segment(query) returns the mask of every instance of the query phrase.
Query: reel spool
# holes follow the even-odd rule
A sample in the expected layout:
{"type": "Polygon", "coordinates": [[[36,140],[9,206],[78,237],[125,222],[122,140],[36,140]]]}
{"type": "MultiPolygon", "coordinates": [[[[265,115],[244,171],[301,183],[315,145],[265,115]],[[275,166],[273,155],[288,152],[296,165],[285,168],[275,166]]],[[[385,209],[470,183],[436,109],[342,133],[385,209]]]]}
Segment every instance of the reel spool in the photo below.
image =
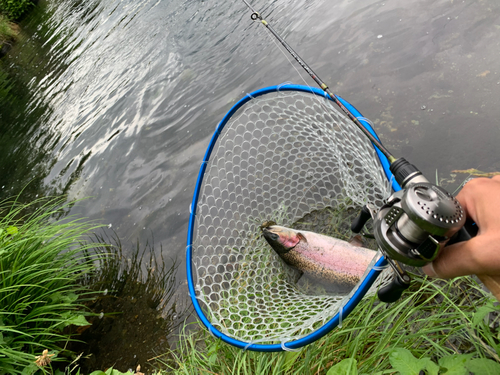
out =
{"type": "MultiPolygon", "coordinates": [[[[260,351],[276,351],[297,349],[318,339],[340,324],[366,294],[387,263],[380,253],[376,255],[360,281],[346,296],[329,293],[311,294],[296,285],[293,272],[267,244],[260,234],[260,225],[267,220],[273,220],[284,226],[292,227],[307,216],[327,209],[334,210],[341,209],[348,214],[336,224],[341,231],[345,222],[350,223],[364,205],[380,209],[391,192],[401,188],[392,178],[387,158],[376,149],[359,128],[335,107],[328,95],[321,90],[305,86],[286,84],[252,92],[236,103],[217,126],[202,162],[192,202],[187,245],[187,274],[190,296],[199,318],[212,334],[239,348],[260,351]]],[[[343,103],[376,138],[375,133],[369,124],[353,106],[341,99],[343,103]]],[[[391,274],[378,279],[379,286],[390,282],[391,274]]]]}

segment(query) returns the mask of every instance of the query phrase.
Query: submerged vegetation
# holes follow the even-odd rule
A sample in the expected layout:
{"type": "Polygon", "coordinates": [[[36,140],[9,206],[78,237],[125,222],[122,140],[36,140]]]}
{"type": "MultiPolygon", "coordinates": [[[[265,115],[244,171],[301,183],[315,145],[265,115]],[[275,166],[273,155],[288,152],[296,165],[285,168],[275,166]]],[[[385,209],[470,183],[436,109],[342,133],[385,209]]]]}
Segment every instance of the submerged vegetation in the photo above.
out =
{"type": "Polygon", "coordinates": [[[4,50],[4,45],[10,45],[15,38],[17,34],[16,30],[17,26],[13,23],[4,15],[0,13],[0,50],[4,50]]]}
{"type": "Polygon", "coordinates": [[[88,319],[90,324],[81,330],[80,342],[70,344],[69,348],[76,353],[82,353],[78,363],[82,372],[86,374],[93,370],[114,367],[116,372],[140,367],[142,372],[149,373],[155,369],[156,362],[151,359],[170,350],[168,338],[182,321],[177,317],[183,317],[185,310],[185,303],[175,294],[179,286],[176,282],[177,262],[164,262],[160,246],[160,255],[156,257],[154,243],[146,243],[142,249],[138,242],[130,255],[123,255],[123,247],[118,237],[109,238],[98,235],[95,242],[103,244],[102,252],[108,251],[109,255],[101,261],[96,271],[85,278],[84,284],[96,292],[103,291],[98,297],[85,304],[95,315],[88,319]]]}

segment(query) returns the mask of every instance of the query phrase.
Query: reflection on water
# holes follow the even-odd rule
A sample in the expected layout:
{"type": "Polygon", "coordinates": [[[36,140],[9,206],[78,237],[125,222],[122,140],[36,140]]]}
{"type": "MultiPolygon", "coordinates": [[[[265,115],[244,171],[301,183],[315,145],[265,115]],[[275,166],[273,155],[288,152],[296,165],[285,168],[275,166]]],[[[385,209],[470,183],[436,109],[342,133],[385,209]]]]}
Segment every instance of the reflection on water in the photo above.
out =
{"type": "MultiPolygon", "coordinates": [[[[131,0],[59,0],[39,3],[39,10],[23,23],[25,38],[0,63],[0,128],[2,196],[16,193],[31,180],[28,195],[67,192],[70,198],[93,197],[74,206],[72,212],[110,225],[122,239],[145,239],[153,232],[157,243],[162,243],[164,254],[173,257],[184,254],[190,200],[202,156],[217,122],[236,100],[257,88],[289,81],[303,83],[301,77],[259,24],[252,22],[244,2],[131,0]]],[[[252,2],[327,83],[373,121],[381,138],[397,156],[404,155],[433,179],[438,169],[439,176],[451,181],[451,170],[475,168],[488,172],[500,170],[498,154],[500,106],[496,103],[500,93],[500,77],[497,54],[500,32],[500,4],[497,0],[433,1],[349,1],[261,0],[252,2]]]]}
{"type": "MultiPolygon", "coordinates": [[[[48,51],[40,40],[33,38],[29,38],[29,44],[27,40],[31,30],[27,29],[20,36],[27,55],[7,57],[0,60],[0,146],[2,151],[0,155],[0,164],[1,182],[0,197],[5,198],[16,195],[25,187],[25,199],[33,200],[38,194],[45,194],[49,189],[43,182],[44,178],[50,173],[50,169],[56,161],[52,153],[59,140],[59,134],[49,129],[44,129],[43,120],[49,116],[52,111],[51,107],[33,92],[38,72],[45,69],[49,72],[65,66],[59,67],[52,65],[43,58],[48,51]]],[[[38,13],[33,18],[38,21],[42,20],[38,13]]]]}

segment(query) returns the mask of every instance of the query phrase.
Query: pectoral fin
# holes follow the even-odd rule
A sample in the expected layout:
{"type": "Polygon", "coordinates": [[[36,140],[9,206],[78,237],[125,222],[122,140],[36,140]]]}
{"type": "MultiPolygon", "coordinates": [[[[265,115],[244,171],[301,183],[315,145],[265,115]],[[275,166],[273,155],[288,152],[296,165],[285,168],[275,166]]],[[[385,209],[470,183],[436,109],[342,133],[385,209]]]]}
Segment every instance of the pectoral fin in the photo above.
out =
{"type": "Polygon", "coordinates": [[[354,246],[361,247],[365,246],[364,245],[363,237],[357,233],[354,237],[353,236],[349,242],[349,244],[350,244],[354,246]]]}

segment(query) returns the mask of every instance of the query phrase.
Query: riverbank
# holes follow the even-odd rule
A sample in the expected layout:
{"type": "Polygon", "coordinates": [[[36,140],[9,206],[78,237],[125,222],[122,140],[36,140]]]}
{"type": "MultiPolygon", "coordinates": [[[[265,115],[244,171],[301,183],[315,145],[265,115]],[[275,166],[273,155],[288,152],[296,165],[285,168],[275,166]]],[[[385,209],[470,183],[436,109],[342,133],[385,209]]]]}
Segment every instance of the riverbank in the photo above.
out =
{"type": "Polygon", "coordinates": [[[13,0],[15,1],[0,0],[0,58],[6,55],[13,45],[16,42],[20,32],[18,22],[37,4],[38,0],[13,0]]]}
{"type": "Polygon", "coordinates": [[[14,23],[9,21],[8,18],[0,14],[0,58],[6,55],[12,47],[16,40],[19,33],[19,26],[14,23]]]}
{"type": "Polygon", "coordinates": [[[19,197],[0,202],[0,344],[0,375],[67,374],[91,374],[97,369],[119,368],[112,375],[126,373],[128,369],[143,369],[137,373],[152,374],[156,367],[151,359],[170,350],[168,338],[185,316],[184,304],[174,295],[179,285],[175,281],[177,262],[170,266],[160,257],[156,257],[153,242],[141,247],[138,242],[131,258],[123,256],[122,246],[118,238],[103,236],[105,227],[83,219],[67,216],[67,209],[73,203],[66,203],[64,198],[40,198],[27,204],[20,203],[19,197]]]}
{"type": "Polygon", "coordinates": [[[498,312],[493,296],[484,290],[473,277],[463,277],[452,280],[433,280],[414,274],[412,285],[397,302],[390,304],[381,303],[375,296],[364,299],[345,320],[342,327],[336,329],[324,337],[296,352],[264,353],[241,350],[224,343],[208,333],[206,329],[197,330],[180,336],[177,351],[172,354],[176,362],[170,369],[175,374],[298,374],[348,375],[367,374],[446,374],[500,374],[500,347],[498,337],[498,312]]]}

